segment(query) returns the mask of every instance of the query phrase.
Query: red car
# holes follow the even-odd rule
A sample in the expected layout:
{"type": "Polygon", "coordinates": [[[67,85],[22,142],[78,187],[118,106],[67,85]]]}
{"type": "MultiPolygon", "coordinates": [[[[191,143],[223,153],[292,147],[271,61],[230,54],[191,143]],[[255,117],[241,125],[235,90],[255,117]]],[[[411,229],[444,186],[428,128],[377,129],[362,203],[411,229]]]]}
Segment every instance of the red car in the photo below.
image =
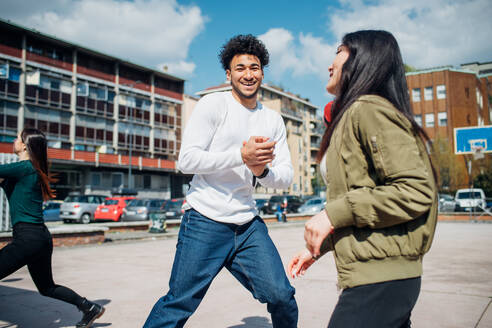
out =
{"type": "Polygon", "coordinates": [[[109,197],[105,199],[104,203],[98,206],[94,214],[95,221],[99,220],[103,220],[120,221],[121,216],[123,212],[123,210],[131,200],[135,199],[137,197],[122,196],[117,197],[109,197]]]}

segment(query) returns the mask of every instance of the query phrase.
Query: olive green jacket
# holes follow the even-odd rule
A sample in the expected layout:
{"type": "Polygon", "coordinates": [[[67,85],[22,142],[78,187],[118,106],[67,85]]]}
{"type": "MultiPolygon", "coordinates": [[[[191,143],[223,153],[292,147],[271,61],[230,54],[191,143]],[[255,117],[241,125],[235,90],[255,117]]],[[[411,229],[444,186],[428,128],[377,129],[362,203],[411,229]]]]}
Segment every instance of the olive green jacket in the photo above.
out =
{"type": "Polygon", "coordinates": [[[359,98],[345,113],[335,129],[329,146],[326,152],[327,203],[325,208],[335,230],[323,243],[322,254],[333,250],[338,274],[338,284],[341,289],[362,285],[386,281],[417,277],[422,275],[422,257],[429,250],[434,235],[437,219],[437,191],[431,165],[424,142],[412,130],[411,123],[384,98],[372,95],[367,95],[359,98]]]}

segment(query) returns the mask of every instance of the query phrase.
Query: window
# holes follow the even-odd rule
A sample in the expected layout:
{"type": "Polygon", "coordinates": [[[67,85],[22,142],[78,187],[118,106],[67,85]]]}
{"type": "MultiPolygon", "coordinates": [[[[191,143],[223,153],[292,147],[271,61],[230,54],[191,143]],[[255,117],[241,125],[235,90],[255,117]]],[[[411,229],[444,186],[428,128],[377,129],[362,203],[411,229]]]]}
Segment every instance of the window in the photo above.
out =
{"type": "Polygon", "coordinates": [[[434,113],[428,113],[430,114],[425,114],[425,123],[426,127],[434,127],[434,113]]]}
{"type": "Polygon", "coordinates": [[[11,81],[19,82],[21,73],[21,71],[19,68],[9,67],[8,79],[11,81]]]}
{"type": "Polygon", "coordinates": [[[416,88],[412,89],[412,101],[415,102],[420,102],[421,98],[421,93],[420,88],[416,88]]]}
{"type": "Polygon", "coordinates": [[[117,172],[116,173],[112,173],[111,178],[112,182],[112,186],[113,188],[117,188],[123,186],[123,173],[117,172]]]}
{"type": "Polygon", "coordinates": [[[105,88],[101,88],[90,86],[89,85],[89,89],[88,96],[93,99],[103,100],[107,100],[107,89],[105,88]]]}
{"type": "Polygon", "coordinates": [[[433,98],[433,87],[431,86],[427,87],[425,87],[424,92],[424,99],[427,100],[432,100],[433,98]]]}
{"type": "Polygon", "coordinates": [[[446,86],[444,85],[439,85],[436,87],[437,99],[445,99],[446,97],[446,86]]]}
{"type": "Polygon", "coordinates": [[[415,117],[414,118],[417,124],[422,127],[422,115],[415,115],[415,117]]]}
{"type": "Polygon", "coordinates": [[[58,179],[57,184],[59,186],[67,186],[71,187],[76,186],[80,186],[81,177],[81,173],[80,172],[70,171],[60,171],[56,173],[56,178],[58,179]]]}
{"type": "Polygon", "coordinates": [[[80,96],[88,96],[89,94],[89,86],[87,82],[78,82],[77,85],[77,95],[80,96]]]}
{"type": "Polygon", "coordinates": [[[91,173],[91,185],[94,186],[101,186],[101,173],[93,173],[95,172],[91,173]]]}
{"type": "Polygon", "coordinates": [[[482,107],[483,109],[483,98],[481,93],[479,89],[480,88],[476,88],[476,93],[477,103],[481,109],[482,107]]]}
{"type": "Polygon", "coordinates": [[[7,130],[17,131],[17,120],[18,112],[19,108],[17,103],[6,101],[0,100],[0,129],[3,130],[9,129],[7,130]]]}
{"type": "Polygon", "coordinates": [[[438,115],[438,125],[441,126],[447,126],[447,113],[445,112],[439,112],[438,115]]]}
{"type": "Polygon", "coordinates": [[[0,64],[0,78],[7,79],[9,76],[9,66],[6,62],[5,64],[0,64]]]}

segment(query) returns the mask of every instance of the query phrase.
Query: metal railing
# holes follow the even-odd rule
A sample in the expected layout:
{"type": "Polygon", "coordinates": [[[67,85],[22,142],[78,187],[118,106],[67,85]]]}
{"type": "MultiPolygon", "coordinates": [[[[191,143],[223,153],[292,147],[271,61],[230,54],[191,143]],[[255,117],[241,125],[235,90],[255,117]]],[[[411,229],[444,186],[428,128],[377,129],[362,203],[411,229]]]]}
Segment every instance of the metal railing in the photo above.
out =
{"type": "Polygon", "coordinates": [[[289,116],[297,118],[302,120],[302,114],[299,112],[285,107],[281,107],[281,113],[286,114],[284,115],[289,115],[289,116]]]}
{"type": "MultiPolygon", "coordinates": [[[[10,217],[9,206],[7,198],[3,190],[0,193],[0,232],[7,231],[11,230],[11,222],[10,217]]],[[[19,161],[16,155],[12,154],[0,153],[0,165],[19,161]]]]}

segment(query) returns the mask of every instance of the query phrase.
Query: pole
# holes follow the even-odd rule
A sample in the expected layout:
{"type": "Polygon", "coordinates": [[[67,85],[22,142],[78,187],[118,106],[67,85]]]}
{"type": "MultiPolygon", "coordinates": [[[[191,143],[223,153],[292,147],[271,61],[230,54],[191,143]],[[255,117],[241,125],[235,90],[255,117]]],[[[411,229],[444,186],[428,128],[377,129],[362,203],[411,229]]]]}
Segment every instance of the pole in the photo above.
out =
{"type": "Polygon", "coordinates": [[[132,157],[133,137],[133,107],[132,105],[130,112],[130,126],[129,145],[129,162],[128,181],[128,185],[129,189],[132,189],[132,179],[131,181],[132,175],[132,157]]]}
{"type": "MultiPolygon", "coordinates": [[[[131,181],[132,175],[132,155],[133,139],[134,141],[133,134],[133,120],[134,106],[136,106],[136,99],[135,102],[130,108],[130,117],[129,121],[130,126],[129,145],[129,157],[128,178],[128,188],[131,189],[133,188],[132,179],[131,181]]],[[[131,96],[135,98],[133,95],[134,86],[138,83],[141,83],[141,81],[135,81],[134,83],[128,84],[122,84],[128,86],[129,86],[131,91],[131,96]]]]}

